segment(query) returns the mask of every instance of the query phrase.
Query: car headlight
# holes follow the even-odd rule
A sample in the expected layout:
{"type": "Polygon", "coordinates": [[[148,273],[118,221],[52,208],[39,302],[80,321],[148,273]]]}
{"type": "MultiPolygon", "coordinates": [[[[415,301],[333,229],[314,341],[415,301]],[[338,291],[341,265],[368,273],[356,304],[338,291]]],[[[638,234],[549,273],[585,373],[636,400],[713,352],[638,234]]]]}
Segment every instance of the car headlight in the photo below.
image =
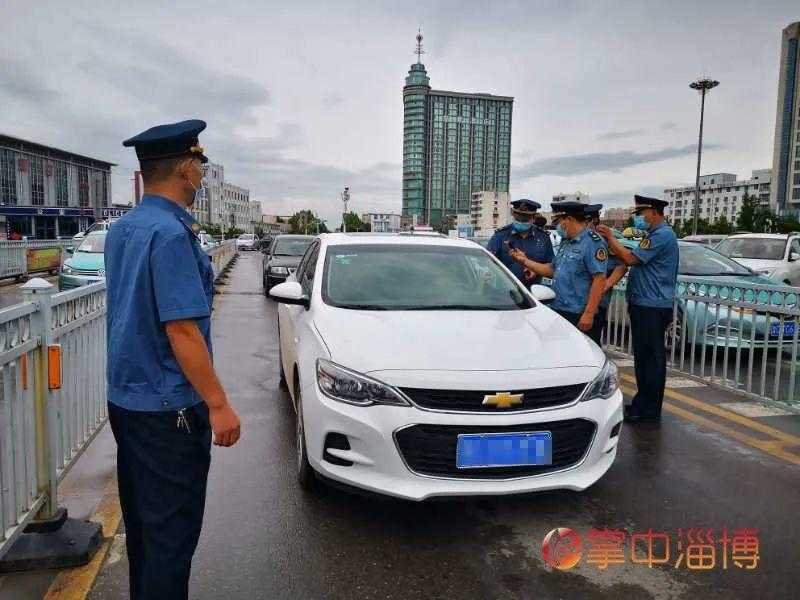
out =
{"type": "Polygon", "coordinates": [[[284,267],[276,266],[278,267],[270,267],[269,270],[271,274],[278,275],[288,275],[288,268],[284,267]]]}
{"type": "Polygon", "coordinates": [[[581,397],[581,401],[585,401],[597,398],[607,399],[613,395],[619,387],[618,372],[617,367],[613,361],[607,359],[601,371],[598,375],[588,386],[581,397]]]}
{"type": "Polygon", "coordinates": [[[317,359],[317,379],[320,390],[327,396],[332,399],[354,405],[365,406],[376,404],[383,404],[408,406],[409,402],[399,391],[381,382],[351,370],[345,368],[325,359],[317,359]]]}
{"type": "Polygon", "coordinates": [[[66,263],[65,262],[62,266],[62,273],[65,274],[70,275],[74,273],[74,269],[66,263]]]}

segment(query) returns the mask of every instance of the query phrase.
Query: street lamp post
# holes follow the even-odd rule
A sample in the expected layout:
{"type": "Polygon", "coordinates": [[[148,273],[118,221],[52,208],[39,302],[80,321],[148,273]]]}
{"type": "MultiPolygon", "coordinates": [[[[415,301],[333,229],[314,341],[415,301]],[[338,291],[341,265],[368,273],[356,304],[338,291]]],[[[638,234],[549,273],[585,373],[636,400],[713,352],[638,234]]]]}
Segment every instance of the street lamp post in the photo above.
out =
{"type": "Polygon", "coordinates": [[[705,97],[708,92],[720,83],[707,77],[703,77],[689,84],[691,88],[697,90],[701,97],[701,107],[697,161],[696,180],[694,205],[693,228],[693,235],[697,234],[700,198],[700,185],[699,181],[700,175],[703,134],[704,110],[705,97]]]}
{"type": "Polygon", "coordinates": [[[348,203],[350,198],[349,187],[345,187],[341,195],[342,200],[344,205],[344,209],[342,225],[342,232],[346,234],[346,218],[348,211],[348,203]]]}

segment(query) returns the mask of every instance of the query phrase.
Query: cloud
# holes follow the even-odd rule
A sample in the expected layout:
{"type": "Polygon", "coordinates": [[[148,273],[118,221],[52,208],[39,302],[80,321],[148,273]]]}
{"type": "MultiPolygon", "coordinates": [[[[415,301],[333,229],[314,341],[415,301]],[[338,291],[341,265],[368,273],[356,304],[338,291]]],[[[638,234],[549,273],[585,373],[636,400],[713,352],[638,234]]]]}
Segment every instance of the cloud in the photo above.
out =
{"type": "MultiPolygon", "coordinates": [[[[514,169],[514,176],[523,179],[528,179],[548,175],[561,176],[582,175],[598,172],[618,172],[623,169],[642,164],[657,162],[690,155],[696,152],[696,145],[666,148],[656,151],[640,153],[629,151],[598,153],[591,153],[548,158],[531,162],[514,169]]],[[[704,149],[709,150],[719,149],[721,145],[713,144],[707,144],[704,149]]]]}
{"type": "Polygon", "coordinates": [[[647,132],[643,129],[632,129],[634,130],[617,131],[613,131],[602,134],[597,136],[596,139],[599,141],[605,141],[629,138],[639,136],[644,134],[647,132]]]}
{"type": "Polygon", "coordinates": [[[633,197],[635,194],[658,198],[663,198],[664,186],[647,185],[636,189],[629,189],[616,191],[591,194],[590,199],[591,203],[601,203],[605,208],[634,206],[633,197]]]}
{"type": "Polygon", "coordinates": [[[339,105],[343,102],[344,98],[340,94],[334,93],[330,93],[325,95],[322,99],[322,104],[323,108],[329,109],[335,107],[339,105]]]}
{"type": "Polygon", "coordinates": [[[667,121],[662,123],[661,122],[660,129],[665,131],[672,130],[673,130],[677,128],[677,124],[671,121],[667,121]]]}
{"type": "Polygon", "coordinates": [[[15,61],[0,58],[0,95],[23,102],[34,102],[48,104],[58,99],[58,92],[51,88],[35,75],[36,71],[20,61],[15,61]]]}

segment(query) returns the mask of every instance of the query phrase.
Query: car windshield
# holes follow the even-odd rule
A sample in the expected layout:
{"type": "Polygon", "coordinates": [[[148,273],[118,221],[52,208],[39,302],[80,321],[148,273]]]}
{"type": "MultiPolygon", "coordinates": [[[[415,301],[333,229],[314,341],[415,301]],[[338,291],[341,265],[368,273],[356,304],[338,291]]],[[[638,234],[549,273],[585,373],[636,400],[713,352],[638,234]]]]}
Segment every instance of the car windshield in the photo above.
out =
{"type": "Polygon", "coordinates": [[[249,241],[254,239],[255,238],[254,234],[243,234],[239,236],[239,238],[240,240],[249,241]]]}
{"type": "Polygon", "coordinates": [[[312,243],[313,239],[286,239],[276,241],[273,255],[280,256],[302,256],[310,244],[312,243]]]}
{"type": "Polygon", "coordinates": [[[103,253],[105,244],[106,235],[91,235],[86,236],[77,249],[77,252],[88,253],[103,253]]]}
{"type": "Polygon", "coordinates": [[[717,251],[722,253],[729,257],[734,258],[778,260],[783,260],[786,246],[786,240],[782,239],[777,239],[752,237],[742,238],[729,238],[720,243],[716,248],[717,251]]]}
{"type": "Polygon", "coordinates": [[[745,276],[754,276],[753,272],[723,255],[701,244],[689,242],[682,242],[679,247],[679,271],[680,275],[697,276],[717,276],[722,275],[745,276]]]}
{"type": "Polygon", "coordinates": [[[513,277],[507,274],[488,253],[481,249],[435,245],[365,245],[332,246],[328,250],[324,266],[323,299],[330,305],[342,308],[366,310],[483,310],[504,311],[530,309],[534,305],[513,277]]]}

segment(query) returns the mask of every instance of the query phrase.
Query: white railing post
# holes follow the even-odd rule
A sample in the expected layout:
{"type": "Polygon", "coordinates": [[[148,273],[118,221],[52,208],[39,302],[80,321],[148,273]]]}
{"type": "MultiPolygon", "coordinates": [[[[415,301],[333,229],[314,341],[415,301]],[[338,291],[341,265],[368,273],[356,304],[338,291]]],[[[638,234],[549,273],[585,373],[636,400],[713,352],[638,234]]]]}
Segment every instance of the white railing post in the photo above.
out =
{"type": "Polygon", "coordinates": [[[34,335],[40,340],[35,352],[34,369],[34,387],[37,472],[39,479],[37,483],[39,491],[45,494],[45,502],[38,517],[45,520],[55,516],[57,505],[57,474],[56,443],[58,433],[57,420],[57,408],[51,398],[48,385],[48,347],[52,340],[51,308],[52,296],[56,290],[55,286],[42,278],[33,278],[21,287],[27,300],[35,303],[38,309],[31,323],[34,335]]]}

